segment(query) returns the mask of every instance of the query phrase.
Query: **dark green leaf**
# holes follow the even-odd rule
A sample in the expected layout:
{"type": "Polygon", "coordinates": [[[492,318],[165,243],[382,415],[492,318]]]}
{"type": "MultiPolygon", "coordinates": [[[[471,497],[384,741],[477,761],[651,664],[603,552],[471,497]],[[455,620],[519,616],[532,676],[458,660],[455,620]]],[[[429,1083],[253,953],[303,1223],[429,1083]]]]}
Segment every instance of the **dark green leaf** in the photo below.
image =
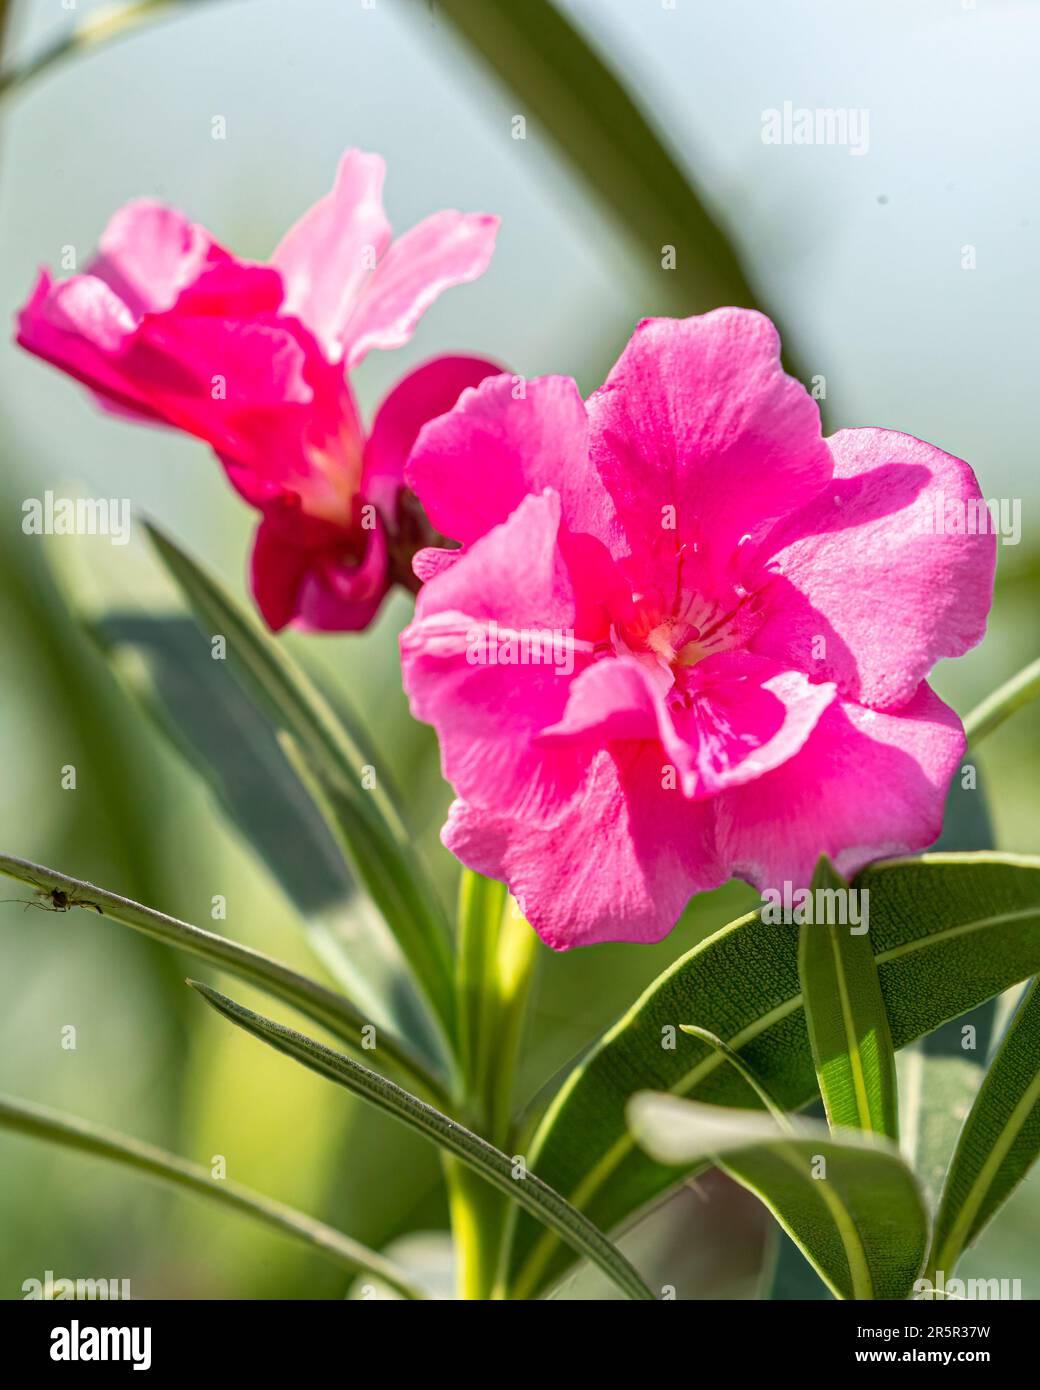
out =
{"type": "MultiPolygon", "coordinates": [[[[532,1166],[603,1229],[613,1230],[688,1174],[686,1169],[658,1164],[636,1150],[625,1127],[625,1102],[635,1090],[650,1087],[718,1104],[747,1105],[747,1086],[713,1050],[691,1038],[687,1045],[674,1035],[683,1022],[704,1026],[739,1052],[785,1109],[797,1109],[819,1095],[798,980],[796,928],[765,924],[755,913],[723,929],[675,963],[617,1023],[572,1074],[547,1113],[530,1148],[532,1166]]],[[[926,856],[874,866],[858,877],[856,887],[870,890],[870,933],[894,1046],[899,1048],[1040,970],[1040,859],[983,854],[926,856]]],[[[556,1240],[519,1217],[512,1254],[510,1287],[526,1297],[552,1284],[571,1262],[556,1240]]]]}
{"type": "MultiPolygon", "coordinates": [[[[83,908],[208,962],[290,1005],[355,1049],[368,1051],[362,1030],[372,1025],[346,998],[260,952],[147,907],[85,881],[78,880],[41,865],[0,854],[0,871],[46,896],[57,890],[65,896],[63,906],[83,908]]],[[[394,1039],[385,1029],[375,1029],[376,1056],[429,1094],[442,1098],[444,1090],[406,1046],[394,1039]]]]}

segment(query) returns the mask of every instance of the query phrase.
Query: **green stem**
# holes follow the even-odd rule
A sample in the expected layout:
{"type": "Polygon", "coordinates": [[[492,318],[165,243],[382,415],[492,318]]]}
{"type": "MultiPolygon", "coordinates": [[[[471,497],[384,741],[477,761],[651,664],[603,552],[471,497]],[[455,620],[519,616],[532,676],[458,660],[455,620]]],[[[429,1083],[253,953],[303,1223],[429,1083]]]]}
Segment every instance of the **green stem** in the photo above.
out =
{"type": "Polygon", "coordinates": [[[1040,659],[1036,659],[981,702],[963,721],[969,745],[975,746],[1016,711],[1040,696],[1040,659]]]}
{"type": "MultiPolygon", "coordinates": [[[[467,1122],[498,1148],[507,1147],[511,1138],[514,1080],[537,944],[535,933],[519,914],[503,885],[466,871],[460,886],[456,983],[459,1024],[461,1094],[458,1102],[467,1122]]],[[[448,1159],[445,1168],[456,1253],[458,1297],[467,1301],[493,1298],[510,1206],[505,1194],[492,1189],[462,1165],[448,1159]]]]}

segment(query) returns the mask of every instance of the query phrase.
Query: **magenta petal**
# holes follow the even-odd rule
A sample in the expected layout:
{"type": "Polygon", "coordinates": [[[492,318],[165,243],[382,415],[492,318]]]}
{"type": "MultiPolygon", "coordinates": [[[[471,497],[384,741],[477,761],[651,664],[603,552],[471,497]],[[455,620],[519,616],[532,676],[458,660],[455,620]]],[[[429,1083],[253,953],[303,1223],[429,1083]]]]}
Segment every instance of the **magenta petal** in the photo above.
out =
{"type": "Polygon", "coordinates": [[[575,383],[568,377],[550,376],[519,384],[507,374],[485,380],[477,389],[463,393],[454,410],[427,425],[418,436],[405,475],[438,532],[467,545],[506,519],[526,496],[551,486],[560,496],[564,521],[571,531],[588,532],[604,539],[610,532],[611,502],[588,464],[586,412],[575,383]]]}
{"type": "Polygon", "coordinates": [[[484,359],[461,356],[444,356],[425,363],[403,377],[381,403],[364,449],[363,492],[390,516],[394,497],[404,481],[405,462],[420,430],[429,421],[450,411],[464,390],[501,371],[499,366],[484,359]]]}
{"type": "Polygon", "coordinates": [[[947,528],[946,510],[962,518],[975,506],[989,525],[977,483],[968,465],[930,445],[906,435],[882,429],[856,429],[839,432],[828,441],[835,459],[835,480],[816,499],[776,527],[763,544],[761,554],[776,577],[766,592],[765,619],[752,648],[838,684],[845,696],[880,708],[905,704],[940,657],[959,656],[982,640],[992,595],[996,542],[993,530],[969,535],[947,528]]]}
{"type": "Polygon", "coordinates": [[[579,790],[572,795],[551,827],[494,815],[457,800],[441,835],[445,846],[474,871],[506,881],[531,925],[548,945],[559,950],[613,940],[656,942],[668,934],[693,894],[718,886],[728,876],[713,856],[711,803],[687,801],[678,791],[662,789],[662,753],[654,744],[628,744],[619,755],[603,749],[596,753],[579,790]]]}
{"type": "Polygon", "coordinates": [[[561,719],[541,731],[537,740],[544,746],[583,742],[594,734],[599,741],[657,739],[662,720],[669,725],[660,695],[646,669],[633,659],[625,657],[608,657],[595,662],[579,674],[570,685],[566,707],[561,719]]]}
{"type": "Polygon", "coordinates": [[[573,585],[559,546],[559,498],[550,495],[527,498],[507,521],[476,543],[453,565],[425,586],[418,596],[415,620],[400,637],[404,682],[414,716],[434,725],[440,738],[444,774],[461,796],[491,812],[523,814],[539,824],[552,819],[583,776],[588,753],[583,748],[538,748],[534,741],[539,731],[562,717],[575,664],[589,659],[561,645],[561,660],[524,661],[519,634],[573,632],[576,612],[573,585]]]}
{"type": "Polygon", "coordinates": [[[420,550],[412,557],[412,571],[422,583],[427,583],[453,566],[464,555],[461,550],[443,549],[435,547],[427,547],[420,550]]]}
{"type": "Polygon", "coordinates": [[[88,273],[104,281],[137,319],[147,312],[160,312],[172,306],[179,294],[207,268],[228,258],[228,253],[216,244],[205,229],[191,222],[176,210],[156,201],[143,199],[132,202],[115,212],[99,242],[98,254],[88,268],[88,273]]]}
{"type": "Polygon", "coordinates": [[[893,713],[870,710],[850,702],[834,702],[824,714],[800,753],[781,767],[749,785],[726,792],[715,801],[717,847],[720,861],[761,890],[782,889],[786,880],[798,887],[808,885],[818,856],[826,851],[841,872],[849,876],[874,859],[911,853],[932,844],[941,832],[945,793],[966,747],[963,729],[957,715],[923,682],[907,706],[893,713]]]}
{"type": "Polygon", "coordinates": [[[694,768],[684,789],[698,798],[712,796],[726,789],[752,781],[791,759],[803,746],[836,694],[833,683],[811,683],[801,671],[784,670],[775,663],[738,650],[705,659],[694,669],[689,707],[676,709],[672,714],[678,738],[695,749],[694,768]]]}
{"type": "Polygon", "coordinates": [[[382,188],[386,164],[379,156],[352,149],[342,156],[333,190],[318,201],[289,231],[274,252],[270,262],[281,272],[286,288],[285,312],[298,315],[317,337],[330,361],[342,356],[342,334],[354,310],[363,286],[390,242],[391,230],[382,207],[382,188]]]}
{"type": "Polygon", "coordinates": [[[56,284],[46,270],[42,270],[29,300],[18,316],[17,342],[22,347],[72,375],[98,393],[104,393],[121,406],[150,413],[144,395],[123,368],[117,357],[136,324],[125,304],[102,280],[84,274],[56,284]]]}
{"type": "Polygon", "coordinates": [[[642,321],[603,385],[588,401],[591,457],[616,506],[630,551],[647,567],[673,566],[677,538],[697,556],[700,569],[718,573],[729,565],[740,539],[816,495],[832,473],[831,457],[821,437],[818,408],[803,387],[781,369],[777,331],[765,316],[750,311],[726,308],[686,320],[652,319],[642,321]],[[666,506],[676,512],[671,530],[662,524],[666,506]]]}
{"type": "Polygon", "coordinates": [[[476,279],[486,270],[493,252],[499,221],[498,217],[447,210],[431,215],[394,242],[376,267],[339,334],[348,369],[354,368],[371,349],[394,349],[407,343],[422,315],[446,288],[476,279]]]}
{"type": "Polygon", "coordinates": [[[290,503],[272,505],[256,531],[251,561],[252,588],[259,610],[270,628],[276,631],[288,625],[303,631],[357,631],[369,626],[388,589],[386,534],[377,516],[374,528],[364,534],[365,550],[360,562],[352,558],[357,543],[340,528],[308,517],[290,503]]]}

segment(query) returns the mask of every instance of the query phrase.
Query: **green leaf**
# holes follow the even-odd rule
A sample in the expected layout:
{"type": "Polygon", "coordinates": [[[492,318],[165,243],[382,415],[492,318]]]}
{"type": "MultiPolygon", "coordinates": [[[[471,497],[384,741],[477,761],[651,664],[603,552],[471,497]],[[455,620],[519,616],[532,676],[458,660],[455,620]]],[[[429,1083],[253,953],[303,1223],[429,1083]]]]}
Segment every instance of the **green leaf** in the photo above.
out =
{"type": "Polygon", "coordinates": [[[669,1094],[640,1093],[629,1103],[628,1116],[634,1135],[659,1163],[674,1166],[711,1160],[761,1200],[781,1224],[838,1299],[905,1299],[911,1292],[927,1247],[927,1218],[916,1181],[894,1147],[882,1146],[855,1131],[828,1132],[826,1127],[804,1123],[792,1134],[780,1129],[775,1118],[760,1111],[741,1111],[684,1100],[669,1094]]]}
{"type": "MultiPolygon", "coordinates": [[[[766,924],[754,913],[726,927],[680,959],[654,983],[571,1074],[543,1120],[529,1149],[532,1166],[601,1228],[610,1232],[688,1175],[688,1169],[655,1163],[635,1148],[625,1125],[625,1103],[634,1090],[651,1087],[718,1104],[747,1105],[746,1085],[715,1051],[695,1040],[672,1047],[673,1031],[688,1021],[708,1029],[740,1054],[785,1109],[797,1109],[818,1094],[798,975],[796,929],[766,924]]],[[[975,855],[930,855],[872,866],[854,881],[870,892],[870,933],[894,1046],[900,1047],[1040,970],[1040,860],[984,853],[975,855]]],[[[520,1216],[512,1249],[509,1285],[514,1295],[529,1297],[553,1283],[571,1263],[557,1241],[520,1216]]]]}
{"type": "Polygon", "coordinates": [[[951,1274],[959,1257],[1025,1177],[1040,1153],[1040,981],[1034,981],[1024,998],[988,1070],[960,1136],[947,1177],[936,1218],[929,1268],[951,1274]]]}
{"type": "Polygon", "coordinates": [[[432,1141],[453,1158],[469,1167],[556,1233],[576,1251],[596,1264],[628,1298],[650,1300],[654,1297],[632,1266],[592,1223],[525,1167],[516,1177],[514,1160],[465,1127],[363,1066],[296,1031],[271,1021],[204,985],[191,980],[187,982],[227,1019],[286,1055],[353,1092],[432,1141]]]}
{"type": "Polygon", "coordinates": [[[732,1048],[716,1035],[707,1030],[694,1025],[682,1025],[682,1031],[705,1042],[735,1069],[774,1120],[781,1130],[790,1130],[791,1126],[787,1116],[752,1069],[732,1048]]]}
{"type": "Polygon", "coordinates": [[[333,829],[349,855],[354,874],[366,888],[396,938],[447,1040],[453,1040],[455,1028],[452,953],[449,926],[402,820],[380,783],[367,787],[370,760],[359,742],[300,668],[290,659],[283,645],[276,642],[205,573],[153,525],[147,530],[163,563],[183,591],[204,632],[226,637],[229,662],[243,685],[291,739],[323,797],[319,809],[331,811],[333,829]]]}
{"type": "Polygon", "coordinates": [[[0,1095],[0,1127],[118,1163],[246,1214],[320,1251],[348,1270],[376,1277],[411,1300],[425,1297],[404,1272],[391,1261],[340,1232],[281,1203],[226,1179],[215,1181],[205,1168],[138,1140],[73,1117],[11,1097],[0,1095]]]}
{"type": "Polygon", "coordinates": [[[309,943],[335,979],[366,1014],[415,1043],[424,1056],[437,1057],[438,1048],[395,941],[354,883],[341,849],[270,718],[227,673],[226,663],[213,660],[210,645],[192,617],[120,611],[95,612],[72,576],[65,585],[70,603],[128,695],[139,703],[182,758],[205,781],[225,816],[253,849],[264,871],[271,873],[302,917],[309,943]]]}
{"type": "MultiPolygon", "coordinates": [[[[67,905],[97,911],[104,917],[203,960],[239,978],[291,1006],[355,1049],[369,1051],[361,1031],[372,1024],[346,998],[262,953],[86,882],[22,859],[0,854],[0,872],[48,895],[55,889],[66,895],[67,905]]],[[[444,1089],[407,1047],[383,1029],[375,1029],[377,1056],[428,1094],[441,1100],[444,1089]]]]}
{"type": "Polygon", "coordinates": [[[515,1066],[538,938],[519,912],[504,885],[464,869],[461,878],[458,917],[457,983],[460,1026],[460,1061],[466,1094],[481,1132],[497,1144],[507,1144],[512,1116],[512,1098],[515,1066]]]}
{"type": "MultiPolygon", "coordinates": [[[[937,1209],[941,1188],[965,1117],[981,1084],[1001,999],[993,998],[968,1013],[950,1021],[910,1045],[899,1057],[902,1147],[915,1172],[931,1213],[937,1209]]],[[[934,851],[993,850],[995,841],[982,785],[963,786],[961,777],[955,777],[947,798],[942,835],[934,851]]]]}
{"type": "Polygon", "coordinates": [[[852,912],[848,884],[823,855],[815,871],[811,886],[814,908],[800,928],[799,969],[805,1015],[818,1080],[830,1128],[855,1129],[896,1140],[898,1133],[898,1101],[894,1052],[869,933],[869,899],[859,898],[859,909],[852,912]]]}

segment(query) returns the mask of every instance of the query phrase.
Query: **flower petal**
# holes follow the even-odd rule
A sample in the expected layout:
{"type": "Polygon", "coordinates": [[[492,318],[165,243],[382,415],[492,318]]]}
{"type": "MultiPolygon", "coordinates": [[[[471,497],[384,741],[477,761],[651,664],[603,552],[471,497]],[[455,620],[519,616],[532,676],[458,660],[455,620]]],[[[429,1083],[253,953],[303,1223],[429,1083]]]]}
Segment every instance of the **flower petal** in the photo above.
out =
{"type": "Polygon", "coordinates": [[[274,632],[290,625],[301,631],[357,631],[369,626],[388,590],[387,544],[385,531],[377,516],[374,528],[364,534],[365,551],[360,561],[347,562],[357,543],[339,528],[310,518],[288,503],[272,505],[257,529],[251,559],[252,590],[261,614],[274,632]]]}
{"type": "Polygon", "coordinates": [[[827,852],[841,873],[852,875],[873,859],[915,852],[930,845],[941,832],[945,793],[965,748],[964,732],[956,714],[923,682],[910,702],[899,711],[881,712],[838,700],[827,709],[801,751],[782,766],[749,785],[727,791],[714,801],[718,857],[730,870],[760,889],[781,889],[787,880],[798,888],[808,885],[820,854],[827,852]]]}
{"type": "Polygon", "coordinates": [[[688,703],[671,712],[680,746],[694,749],[693,768],[683,789],[697,798],[711,797],[729,788],[751,782],[797,755],[837,693],[833,683],[812,684],[805,675],[743,651],[732,651],[705,659],[694,668],[688,703]]]}
{"type": "Polygon", "coordinates": [[[490,812],[524,815],[537,824],[553,819],[580,780],[587,757],[584,749],[536,747],[533,739],[541,729],[560,720],[566,704],[570,674],[591,655],[575,653],[576,602],[571,578],[559,543],[560,504],[554,493],[526,498],[508,520],[473,545],[458,561],[424,586],[417,599],[416,618],[400,637],[404,682],[414,716],[434,725],[439,734],[444,776],[462,797],[490,812]]]}
{"type": "Polygon", "coordinates": [[[486,269],[493,253],[499,218],[484,214],[464,214],[450,209],[429,216],[394,242],[374,270],[338,335],[349,371],[372,349],[394,349],[407,343],[422,315],[446,288],[477,279],[486,269]]]}
{"type": "Polygon", "coordinates": [[[147,312],[160,312],[172,306],[179,294],[207,268],[228,259],[228,253],[218,245],[204,228],[191,222],[178,211],[154,200],[142,199],[127,204],[112,216],[99,242],[98,254],[88,268],[88,273],[104,281],[137,319],[147,312]]]}
{"type": "Polygon", "coordinates": [[[634,743],[594,754],[581,785],[550,827],[497,815],[456,800],[441,835],[444,845],[471,869],[507,882],[527,919],[549,946],[561,950],[608,941],[656,942],[668,934],[693,894],[716,887],[728,877],[713,855],[711,803],[687,801],[678,791],[662,789],[662,750],[653,743],[634,743]]]}
{"type": "Polygon", "coordinates": [[[343,154],[332,191],[320,199],[286,234],[270,260],[281,273],[285,284],[285,312],[298,315],[312,331],[330,360],[338,360],[342,354],[342,337],[366,281],[390,243],[391,229],[382,207],[382,188],[386,167],[381,157],[352,149],[343,154]]]}
{"type": "Polygon", "coordinates": [[[125,369],[118,356],[135,327],[135,319],[125,304],[103,280],[84,274],[55,284],[46,270],[41,270],[32,294],[18,316],[17,341],[20,346],[79,380],[116,409],[155,421],[159,418],[147,401],[146,393],[125,369]]]}
{"type": "Polygon", "coordinates": [[[451,410],[464,390],[501,371],[499,366],[484,359],[461,356],[444,356],[425,363],[403,377],[380,405],[365,446],[362,490],[367,499],[374,501],[388,515],[392,514],[393,499],[404,482],[405,463],[419,432],[426,423],[451,410]]]}
{"type": "Polygon", "coordinates": [[[993,531],[965,535],[962,521],[973,513],[989,528],[989,519],[972,470],[963,462],[911,436],[883,429],[853,429],[840,432],[828,441],[835,460],[835,479],[817,498],[780,524],[762,544],[761,554],[776,577],[765,592],[764,621],[752,643],[753,649],[811,673],[816,678],[835,680],[846,697],[880,708],[900,706],[909,700],[939,658],[959,656],[982,640],[992,595],[996,541],[993,531]],[[944,530],[946,508],[962,520],[959,531],[944,530]]]}
{"type": "Polygon", "coordinates": [[[505,520],[526,496],[551,486],[560,496],[563,520],[572,532],[587,532],[603,539],[610,533],[611,504],[605,491],[588,465],[586,413],[576,385],[569,377],[549,376],[526,382],[522,396],[516,393],[516,379],[506,374],[484,380],[478,388],[463,393],[454,410],[427,425],[419,435],[408,461],[406,478],[438,532],[465,545],[471,543],[505,520]]]}
{"type": "Polygon", "coordinates": [[[703,575],[721,575],[730,567],[740,539],[817,494],[831,474],[831,458],[821,437],[818,408],[800,383],[783,373],[776,330],[763,314],[729,308],[684,320],[650,319],[641,322],[603,385],[588,401],[591,459],[616,506],[630,554],[637,560],[644,584],[663,569],[673,574],[677,543],[684,545],[703,575]]]}

